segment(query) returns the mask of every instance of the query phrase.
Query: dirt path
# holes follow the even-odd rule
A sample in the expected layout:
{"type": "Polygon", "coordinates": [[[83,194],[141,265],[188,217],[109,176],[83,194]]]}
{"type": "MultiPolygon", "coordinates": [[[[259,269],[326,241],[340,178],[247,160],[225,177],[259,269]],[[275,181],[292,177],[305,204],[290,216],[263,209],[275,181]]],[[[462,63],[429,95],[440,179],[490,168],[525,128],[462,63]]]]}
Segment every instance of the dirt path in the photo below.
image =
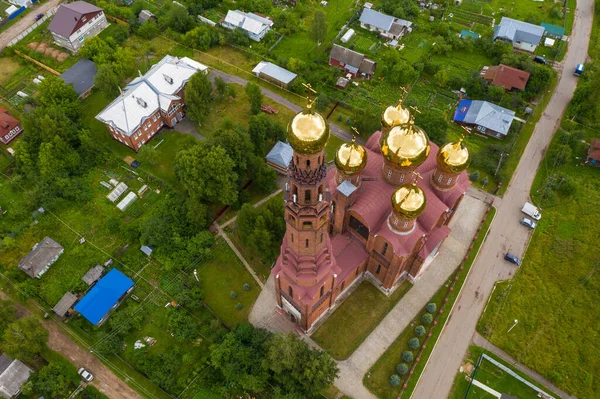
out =
{"type": "Polygon", "coordinates": [[[31,12],[11,26],[5,31],[0,34],[0,52],[4,49],[10,41],[16,37],[35,22],[35,16],[41,13],[44,14],[58,6],[62,0],[49,0],[42,4],[33,8],[31,12]]]}
{"type": "MultiPolygon", "coordinates": [[[[123,381],[116,376],[97,358],[74,342],[57,322],[52,320],[46,320],[41,323],[49,331],[48,347],[53,350],[59,353],[72,362],[77,368],[84,367],[90,371],[94,376],[94,380],[91,384],[111,399],[142,399],[137,393],[123,381]]],[[[32,312],[17,303],[13,302],[19,317],[30,316],[32,312]]],[[[0,298],[7,300],[12,300],[5,293],[0,290],[0,298]]]]}

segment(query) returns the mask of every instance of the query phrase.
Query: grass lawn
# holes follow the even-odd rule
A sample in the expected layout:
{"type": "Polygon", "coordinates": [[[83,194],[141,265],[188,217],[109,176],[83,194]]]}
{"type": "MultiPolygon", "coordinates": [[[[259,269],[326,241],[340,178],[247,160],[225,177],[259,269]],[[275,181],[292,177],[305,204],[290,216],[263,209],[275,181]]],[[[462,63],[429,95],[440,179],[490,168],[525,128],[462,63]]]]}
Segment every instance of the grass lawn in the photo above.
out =
{"type": "Polygon", "coordinates": [[[250,310],[260,291],[256,281],[244,267],[224,240],[220,238],[213,249],[211,257],[196,267],[198,276],[205,290],[205,297],[204,301],[210,308],[224,323],[230,327],[245,321],[250,310]],[[243,289],[245,282],[252,287],[248,292],[243,289]],[[242,309],[235,308],[238,303],[242,304],[242,309]],[[236,298],[231,297],[232,292],[237,294],[236,298]]]}
{"type": "Polygon", "coordinates": [[[404,280],[391,296],[387,297],[376,287],[368,281],[363,281],[356,289],[310,337],[323,348],[329,351],[334,358],[341,360],[348,358],[354,351],[412,286],[411,284],[404,280]]]}
{"type": "MultiPolygon", "coordinates": [[[[600,316],[600,307],[596,306],[600,299],[599,257],[600,211],[597,194],[600,190],[599,169],[579,166],[572,160],[555,171],[553,159],[547,155],[542,162],[531,191],[534,203],[540,203],[543,208],[543,216],[537,226],[523,262],[514,279],[497,285],[487,308],[478,325],[478,331],[492,342],[513,356],[520,362],[542,374],[560,388],[581,398],[595,398],[600,388],[600,381],[597,377],[600,369],[600,336],[597,332],[597,321],[600,316]],[[560,195],[554,200],[547,203],[542,202],[538,192],[548,177],[555,173],[561,173],[571,179],[572,184],[571,195],[560,195]],[[508,335],[507,331],[515,318],[520,322],[508,335]]],[[[555,135],[547,154],[558,144],[559,135],[555,135]]],[[[585,138],[598,137],[598,132],[588,132],[585,138]]],[[[574,156],[583,156],[586,149],[581,147],[581,152],[574,152],[574,156]]]]}
{"type": "MultiPolygon", "coordinates": [[[[534,399],[538,398],[536,391],[487,360],[483,359],[475,374],[475,379],[498,392],[522,399],[534,399]]],[[[482,389],[473,385],[469,388],[470,384],[464,373],[459,371],[456,376],[452,390],[448,399],[464,399],[468,388],[469,390],[467,399],[491,399],[495,397],[482,389]]],[[[535,382],[525,375],[500,359],[490,352],[480,347],[474,346],[470,346],[464,361],[463,365],[469,363],[473,366],[476,365],[480,355],[484,353],[505,366],[510,368],[521,377],[537,386],[542,390],[549,394],[557,396],[545,387],[535,382]]]]}
{"type": "Polygon", "coordinates": [[[9,57],[0,57],[0,84],[4,84],[8,80],[9,80],[14,73],[21,67],[20,63],[14,59],[9,57]]]}
{"type": "MultiPolygon", "coordinates": [[[[395,373],[396,365],[402,362],[401,355],[403,351],[409,350],[407,343],[410,338],[414,337],[414,328],[421,324],[420,319],[427,310],[423,309],[404,331],[400,334],[396,340],[377,361],[363,379],[364,385],[380,399],[395,399],[399,396],[400,387],[393,387],[389,382],[389,377],[395,373]]],[[[413,376],[406,382],[406,377],[402,377],[402,383],[407,383],[408,385],[401,398],[410,398],[418,380],[441,332],[451,312],[449,310],[453,305],[460,292],[469,270],[481,245],[487,236],[487,232],[497,210],[492,207],[467,259],[456,283],[453,291],[449,293],[449,300],[445,306],[445,311],[438,317],[438,328],[427,327],[432,334],[418,364],[415,367],[413,376]]],[[[454,276],[453,275],[428,302],[435,302],[439,311],[454,276]]],[[[412,351],[416,358],[418,351],[412,351]]]]}

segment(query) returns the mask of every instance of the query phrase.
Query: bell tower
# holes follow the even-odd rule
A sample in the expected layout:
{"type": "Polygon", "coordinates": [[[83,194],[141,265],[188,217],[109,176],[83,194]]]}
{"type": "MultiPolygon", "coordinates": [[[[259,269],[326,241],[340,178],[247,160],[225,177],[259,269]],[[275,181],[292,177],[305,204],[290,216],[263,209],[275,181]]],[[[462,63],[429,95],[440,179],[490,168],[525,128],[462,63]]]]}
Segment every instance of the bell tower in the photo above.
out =
{"type": "MultiPolygon", "coordinates": [[[[340,270],[335,261],[328,232],[330,205],[330,197],[326,182],[327,172],[324,150],[329,138],[329,126],[323,117],[312,109],[314,100],[309,100],[306,110],[297,114],[288,125],[287,134],[289,142],[293,149],[293,155],[288,174],[289,182],[284,201],[286,231],[281,248],[280,255],[272,272],[275,276],[275,284],[278,307],[289,315],[292,320],[298,324],[303,331],[308,331],[314,323],[333,303],[335,280],[340,270]]],[[[308,90],[315,92],[307,85],[308,90]]]]}

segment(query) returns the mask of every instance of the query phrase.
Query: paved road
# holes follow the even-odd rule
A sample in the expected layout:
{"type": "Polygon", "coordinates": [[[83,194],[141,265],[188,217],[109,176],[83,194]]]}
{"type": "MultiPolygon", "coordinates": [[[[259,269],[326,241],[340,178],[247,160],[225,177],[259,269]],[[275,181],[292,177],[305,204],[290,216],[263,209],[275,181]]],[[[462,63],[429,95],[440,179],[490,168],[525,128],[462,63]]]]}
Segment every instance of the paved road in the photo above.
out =
{"type": "MultiPolygon", "coordinates": [[[[263,95],[273,100],[283,106],[297,113],[303,110],[303,108],[274,92],[263,87],[261,87],[263,95]]],[[[218,76],[228,83],[235,83],[244,86],[249,82],[247,80],[237,76],[228,74],[215,69],[211,69],[210,74],[211,78],[218,76]]],[[[334,135],[345,141],[350,141],[354,136],[347,131],[332,123],[329,123],[330,127],[330,132],[334,135]]],[[[358,137],[356,141],[361,141],[358,137]]]]}
{"type": "MultiPolygon", "coordinates": [[[[48,344],[49,348],[59,353],[72,362],[77,368],[84,367],[91,371],[94,376],[94,380],[91,384],[111,399],[142,399],[137,393],[120,379],[113,374],[110,370],[93,355],[76,344],[62,328],[54,320],[46,320],[41,323],[49,332],[48,344]]],[[[31,316],[29,310],[14,301],[13,303],[17,309],[17,316],[22,317],[31,316]]],[[[0,290],[0,298],[6,300],[13,300],[4,293],[0,290]]]]}
{"type": "Polygon", "coordinates": [[[454,378],[468,347],[475,330],[476,324],[496,281],[511,278],[515,271],[514,266],[503,260],[504,253],[508,251],[519,256],[524,254],[529,237],[529,231],[519,224],[521,206],[529,199],[529,193],[535,176],[544,154],[572,96],[578,80],[571,74],[577,64],[586,60],[593,15],[593,0],[578,0],[574,25],[560,80],[544,113],[537,125],[521,159],[504,197],[498,206],[495,220],[491,227],[489,235],[482,248],[464,288],[455,305],[455,309],[444,330],[413,395],[415,399],[446,398],[452,387],[454,378]]]}
{"type": "Polygon", "coordinates": [[[0,34],[0,52],[6,47],[8,43],[24,31],[35,22],[35,16],[41,13],[45,13],[57,7],[63,0],[49,0],[33,9],[30,13],[20,19],[6,30],[0,34]]]}

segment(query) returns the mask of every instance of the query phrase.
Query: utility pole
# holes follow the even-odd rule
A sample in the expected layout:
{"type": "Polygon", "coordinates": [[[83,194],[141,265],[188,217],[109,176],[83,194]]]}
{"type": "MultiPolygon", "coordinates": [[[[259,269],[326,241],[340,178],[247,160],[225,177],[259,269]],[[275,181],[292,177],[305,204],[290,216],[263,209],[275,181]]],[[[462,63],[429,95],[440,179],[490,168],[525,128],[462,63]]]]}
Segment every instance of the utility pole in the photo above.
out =
{"type": "Polygon", "coordinates": [[[502,160],[504,156],[508,156],[510,154],[506,153],[501,153],[501,155],[496,169],[494,175],[494,177],[496,177],[501,165],[502,160]]]}

